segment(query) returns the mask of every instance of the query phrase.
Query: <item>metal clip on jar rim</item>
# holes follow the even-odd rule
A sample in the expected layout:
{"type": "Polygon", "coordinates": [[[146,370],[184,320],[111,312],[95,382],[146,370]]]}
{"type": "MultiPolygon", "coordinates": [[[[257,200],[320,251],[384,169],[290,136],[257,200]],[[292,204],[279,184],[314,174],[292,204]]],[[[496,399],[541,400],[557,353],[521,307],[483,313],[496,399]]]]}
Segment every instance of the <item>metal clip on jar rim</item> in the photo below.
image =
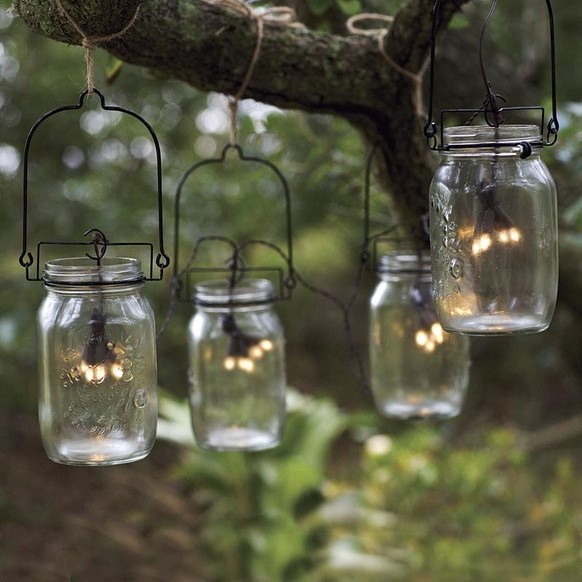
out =
{"type": "Polygon", "coordinates": [[[95,287],[104,286],[119,286],[143,283],[145,279],[139,260],[132,258],[102,258],[99,265],[94,259],[82,257],[75,257],[50,260],[45,263],[43,274],[43,281],[46,286],[91,286],[95,287]]]}
{"type": "Polygon", "coordinates": [[[543,140],[539,127],[535,125],[503,125],[496,128],[488,125],[466,126],[456,126],[444,129],[444,134],[446,145],[443,152],[454,154],[456,150],[469,150],[475,148],[485,149],[485,154],[498,153],[500,149],[506,154],[523,156],[524,150],[530,155],[533,149],[542,148],[543,140]]]}
{"type": "Polygon", "coordinates": [[[431,261],[429,251],[421,250],[408,249],[404,250],[398,250],[392,251],[380,257],[377,267],[377,273],[382,274],[430,274],[431,270],[431,261]]]}
{"type": "Polygon", "coordinates": [[[247,279],[241,282],[237,282],[233,287],[228,280],[213,280],[200,283],[195,286],[194,303],[199,306],[218,307],[226,307],[239,305],[244,306],[255,306],[273,303],[276,299],[273,284],[267,279],[247,279]]]}

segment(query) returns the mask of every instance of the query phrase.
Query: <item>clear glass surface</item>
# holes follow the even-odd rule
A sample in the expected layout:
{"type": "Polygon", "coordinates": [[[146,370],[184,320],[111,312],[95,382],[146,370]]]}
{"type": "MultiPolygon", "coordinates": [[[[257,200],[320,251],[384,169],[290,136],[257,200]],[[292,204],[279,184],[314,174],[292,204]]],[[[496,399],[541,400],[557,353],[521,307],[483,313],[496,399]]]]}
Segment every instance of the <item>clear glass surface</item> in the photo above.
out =
{"type": "Polygon", "coordinates": [[[431,289],[430,261],[427,255],[402,254],[394,253],[382,258],[379,271],[380,280],[370,300],[370,367],[371,387],[378,411],[386,417],[401,419],[444,419],[459,415],[469,381],[469,337],[445,333],[436,319],[431,289]]]}
{"type": "Polygon", "coordinates": [[[272,286],[268,280],[247,280],[231,289],[227,282],[217,281],[198,285],[196,294],[197,310],[189,325],[190,379],[190,400],[193,429],[198,445],[206,449],[227,451],[258,450],[274,447],[279,443],[284,426],[286,382],[284,340],[282,327],[272,308],[272,286]]]}
{"type": "Polygon", "coordinates": [[[94,261],[80,258],[58,260],[47,263],[44,276],[47,294],[39,309],[37,318],[40,372],[39,415],[43,444],[49,457],[56,462],[73,465],[110,465],[134,461],[145,457],[154,445],[157,423],[157,378],[154,315],[142,293],[141,272],[138,261],[131,259],[103,259],[103,265],[97,269],[94,261]],[[103,281],[115,281],[115,285],[104,285],[103,281]]]}
{"type": "MultiPolygon", "coordinates": [[[[541,158],[539,149],[534,148],[531,156],[522,159],[520,148],[500,145],[497,149],[464,147],[445,152],[430,187],[430,233],[435,302],[439,321],[447,331],[479,335],[493,335],[543,331],[550,324],[557,296],[558,268],[556,191],[553,180],[541,158]]],[[[528,142],[538,138],[539,128],[527,126],[507,126],[499,129],[462,127],[448,130],[447,137],[451,144],[461,145],[469,141],[497,141],[501,144],[511,138],[528,142]]]]}

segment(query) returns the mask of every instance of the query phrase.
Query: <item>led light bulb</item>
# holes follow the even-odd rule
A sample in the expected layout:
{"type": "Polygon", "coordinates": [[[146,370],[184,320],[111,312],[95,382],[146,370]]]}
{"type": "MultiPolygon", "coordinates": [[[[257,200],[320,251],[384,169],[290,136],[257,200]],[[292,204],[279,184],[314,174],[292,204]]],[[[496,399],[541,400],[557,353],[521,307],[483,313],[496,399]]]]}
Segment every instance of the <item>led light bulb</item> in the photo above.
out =
{"type": "Polygon", "coordinates": [[[237,363],[239,368],[240,369],[246,372],[253,372],[255,367],[253,360],[251,358],[243,357],[244,358],[239,358],[237,363]]]}
{"type": "Polygon", "coordinates": [[[124,372],[119,357],[124,351],[106,338],[105,321],[105,315],[98,309],[94,309],[90,321],[91,335],[84,348],[82,355],[82,359],[78,367],[75,365],[71,371],[74,375],[78,369],[83,380],[88,383],[93,384],[101,384],[108,378],[114,381],[118,381],[122,379],[124,372]]]}
{"type": "Polygon", "coordinates": [[[429,337],[425,330],[421,330],[423,329],[417,331],[415,335],[415,339],[417,346],[422,347],[426,346],[427,342],[429,341],[429,337]]]}
{"type": "Polygon", "coordinates": [[[432,324],[431,329],[431,336],[433,337],[437,344],[441,344],[443,343],[445,338],[444,334],[443,329],[439,322],[436,322],[432,324]]]}
{"type": "Polygon", "coordinates": [[[473,240],[472,251],[473,255],[477,255],[483,252],[488,250],[491,246],[492,242],[491,236],[488,234],[480,234],[473,240]]]}
{"type": "Polygon", "coordinates": [[[260,344],[253,346],[249,348],[249,356],[253,359],[260,359],[264,356],[264,351],[260,345],[260,344]]]}
{"type": "Polygon", "coordinates": [[[263,339],[259,341],[259,346],[265,351],[271,351],[273,348],[273,342],[267,339],[263,339]]]}
{"type": "Polygon", "coordinates": [[[230,371],[237,369],[250,373],[255,370],[255,361],[262,359],[265,353],[273,350],[273,344],[271,340],[258,338],[245,333],[239,327],[233,314],[229,314],[222,317],[221,324],[222,329],[229,337],[227,353],[224,362],[224,368],[230,371]]]}

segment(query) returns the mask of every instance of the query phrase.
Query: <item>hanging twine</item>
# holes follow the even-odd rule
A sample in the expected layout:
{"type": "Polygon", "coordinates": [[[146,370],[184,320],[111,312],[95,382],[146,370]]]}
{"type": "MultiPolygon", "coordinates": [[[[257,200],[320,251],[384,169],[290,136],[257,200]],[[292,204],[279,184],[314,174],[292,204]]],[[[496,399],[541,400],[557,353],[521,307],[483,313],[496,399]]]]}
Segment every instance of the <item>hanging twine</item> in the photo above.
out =
{"type": "Polygon", "coordinates": [[[85,32],[75,20],[65,6],[61,0],[54,0],[58,9],[67,19],[82,38],[82,45],[85,49],[86,77],[87,93],[92,94],[95,88],[94,83],[94,55],[93,53],[97,43],[106,42],[122,36],[133,26],[137,18],[139,10],[139,5],[136,9],[131,19],[127,25],[119,31],[110,35],[98,36],[88,36],[85,32]]]}
{"type": "Polygon", "coordinates": [[[422,79],[429,60],[425,61],[417,73],[412,72],[403,67],[392,58],[387,52],[385,46],[385,40],[389,31],[389,27],[364,29],[356,26],[357,22],[368,20],[388,22],[391,26],[395,18],[386,14],[374,13],[362,13],[353,16],[348,19],[346,23],[346,27],[351,34],[355,34],[367,36],[376,36],[377,38],[379,52],[389,65],[402,75],[411,80],[415,88],[414,99],[415,109],[418,116],[424,116],[422,104],[422,79]]]}
{"type": "Polygon", "coordinates": [[[237,93],[229,98],[228,105],[230,113],[230,131],[229,142],[232,147],[237,144],[237,116],[239,103],[247,89],[258,61],[263,40],[265,23],[297,28],[303,28],[302,24],[296,21],[296,15],[294,9],[287,7],[273,7],[260,11],[255,11],[242,0],[204,0],[210,4],[217,5],[243,16],[256,23],[257,33],[255,47],[246,73],[242,83],[237,93]]]}

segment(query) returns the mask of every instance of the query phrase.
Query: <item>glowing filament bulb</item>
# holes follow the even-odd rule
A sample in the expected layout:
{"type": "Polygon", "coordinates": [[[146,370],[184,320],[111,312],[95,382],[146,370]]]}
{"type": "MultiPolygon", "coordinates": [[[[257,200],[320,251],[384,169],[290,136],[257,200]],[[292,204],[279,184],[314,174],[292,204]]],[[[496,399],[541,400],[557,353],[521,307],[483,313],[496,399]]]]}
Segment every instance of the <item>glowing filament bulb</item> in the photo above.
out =
{"type": "Polygon", "coordinates": [[[229,314],[222,317],[221,322],[222,330],[228,338],[227,354],[224,360],[224,368],[230,371],[236,368],[242,371],[249,373],[255,371],[255,362],[263,358],[265,353],[273,349],[273,343],[268,339],[262,339],[246,333],[240,328],[233,314],[229,314]]]}
{"type": "Polygon", "coordinates": [[[242,371],[249,373],[255,370],[255,365],[253,361],[250,357],[239,357],[227,356],[224,360],[223,364],[225,369],[229,371],[235,370],[237,368],[242,371]]]}
{"type": "Polygon", "coordinates": [[[431,336],[434,341],[439,344],[442,344],[444,340],[444,332],[442,327],[440,323],[436,322],[432,324],[431,329],[431,336]]]}
{"type": "Polygon", "coordinates": [[[512,242],[518,242],[522,239],[522,235],[519,229],[515,227],[513,227],[509,229],[509,237],[512,242]]]}
{"type": "Polygon", "coordinates": [[[263,348],[259,345],[252,346],[249,350],[249,356],[253,359],[259,359],[263,357],[264,352],[263,348]]]}
{"type": "Polygon", "coordinates": [[[115,361],[112,363],[107,362],[90,365],[84,360],[82,360],[79,366],[72,369],[72,375],[77,378],[79,377],[87,383],[94,384],[101,384],[109,376],[115,381],[121,380],[123,376],[123,367],[119,362],[115,361]]]}
{"type": "Polygon", "coordinates": [[[509,242],[510,240],[509,230],[502,230],[497,234],[497,238],[499,242],[504,243],[504,244],[509,242]]]}
{"type": "Polygon", "coordinates": [[[510,227],[512,228],[500,230],[497,234],[497,240],[504,244],[513,243],[517,243],[521,241],[522,235],[519,229],[515,227],[510,227]]]}
{"type": "Polygon", "coordinates": [[[246,372],[252,372],[254,369],[254,362],[249,358],[242,357],[244,358],[238,358],[238,367],[242,370],[246,372]]]}
{"type": "Polygon", "coordinates": [[[415,344],[426,352],[431,353],[435,351],[435,349],[445,341],[445,335],[441,325],[437,322],[434,322],[431,326],[429,330],[421,329],[417,330],[415,336],[415,344]]]}
{"type": "Polygon", "coordinates": [[[492,244],[492,240],[490,235],[486,233],[480,235],[473,240],[472,249],[472,254],[477,255],[488,250],[492,244]]]}
{"type": "Polygon", "coordinates": [[[425,347],[429,341],[429,337],[425,330],[418,330],[415,336],[415,340],[416,344],[420,347],[425,347]]]}
{"type": "Polygon", "coordinates": [[[91,334],[83,350],[79,366],[71,368],[71,376],[76,379],[81,379],[87,383],[94,384],[101,384],[108,378],[116,382],[122,379],[124,374],[123,362],[125,350],[121,345],[117,345],[106,338],[105,316],[99,309],[94,309],[90,321],[91,334]]]}
{"type": "Polygon", "coordinates": [[[112,364],[110,369],[110,373],[112,377],[118,380],[121,380],[123,376],[123,370],[122,366],[118,363],[117,362],[112,364]]]}

